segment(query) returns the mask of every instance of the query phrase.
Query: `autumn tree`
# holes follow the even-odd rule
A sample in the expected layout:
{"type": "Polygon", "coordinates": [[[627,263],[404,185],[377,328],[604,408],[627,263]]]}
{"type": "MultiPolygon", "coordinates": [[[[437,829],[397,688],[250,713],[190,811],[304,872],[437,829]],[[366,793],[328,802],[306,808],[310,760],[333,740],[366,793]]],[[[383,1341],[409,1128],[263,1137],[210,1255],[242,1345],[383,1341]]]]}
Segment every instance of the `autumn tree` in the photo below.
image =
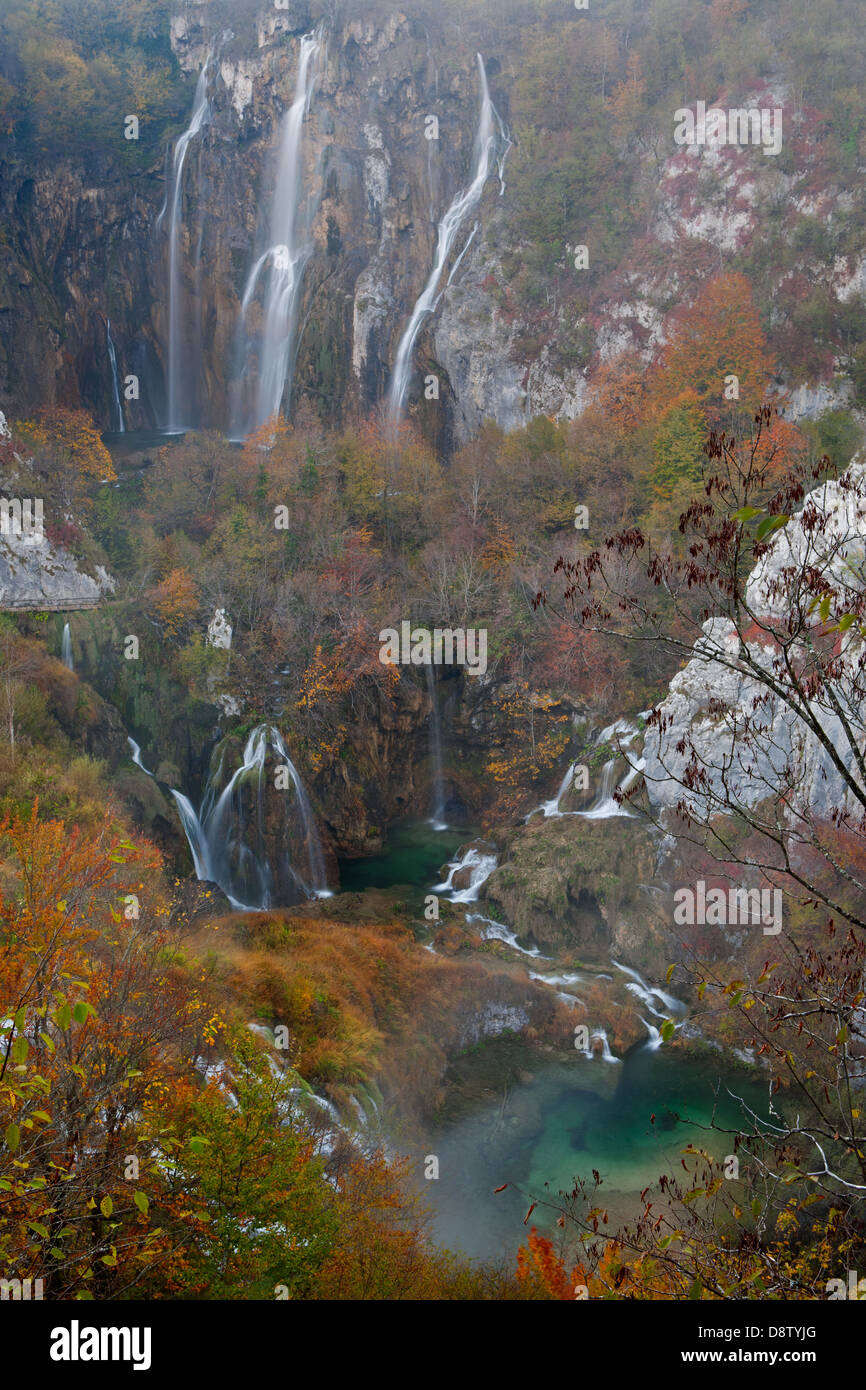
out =
{"type": "MultiPolygon", "coordinates": [[[[866,598],[862,570],[866,483],[860,462],[831,480],[828,459],[812,463],[767,406],[757,414],[749,441],[712,433],[706,443],[706,486],[681,515],[686,551],[667,552],[635,526],[618,533],[578,562],[559,561],[567,581],[566,608],[577,628],[706,663],[708,725],[695,718],[671,740],[672,713],[662,701],[649,716],[643,750],[650,793],[644,811],[677,840],[680,862],[706,855],[730,881],[771,883],[788,904],[785,928],[740,953],[736,966],[707,954],[697,939],[680,933],[680,961],[702,1004],[728,1015],[733,1036],[765,1057],[779,1111],[766,1119],[744,1108],[742,1125],[730,1133],[730,1152],[747,1156],[748,1202],[725,1195],[734,1225],[751,1209],[748,1250],[712,1275],[708,1236],[718,1223],[682,1218],[690,1200],[678,1189],[655,1195],[663,1205],[673,1196],[682,1219],[674,1221],[655,1204],[631,1247],[651,1249],[666,1265],[690,1272],[717,1296],[736,1296],[750,1280],[784,1298],[823,1267],[815,1223],[832,1222],[840,1248],[863,1250],[866,1161],[859,1093],[866,1064],[862,977],[866,952],[866,783],[862,751],[866,702],[866,598]],[[836,785],[831,808],[822,807],[819,784],[807,784],[814,758],[836,785]],[[802,1260],[779,1264],[778,1251],[793,1231],[804,1245],[802,1260]],[[658,808],[652,786],[673,789],[658,808]],[[675,1251],[653,1239],[661,1229],[675,1251]]],[[[694,1189],[704,1204],[716,1200],[722,1180],[707,1155],[698,1155],[702,1170],[694,1189]]]]}
{"type": "Polygon", "coordinates": [[[69,410],[59,407],[46,407],[38,412],[34,419],[22,422],[19,428],[24,443],[33,449],[37,466],[45,476],[47,489],[66,513],[86,514],[92,505],[92,493],[98,483],[117,479],[110,454],[102,442],[99,430],[88,412],[81,409],[69,410]]]}
{"type": "Polygon", "coordinates": [[[210,1013],[170,968],[165,904],[149,881],[157,862],[154,853],[118,834],[107,815],[96,833],[84,834],[57,821],[41,821],[35,804],[29,815],[7,817],[0,827],[0,841],[8,858],[0,898],[0,997],[4,1002],[0,1046],[0,1264],[12,1277],[44,1277],[49,1298],[86,1297],[132,1291],[161,1247],[161,1234],[148,1219],[148,1190],[156,1176],[148,1149],[137,1146],[137,1121],[156,1085],[171,1086],[174,1059],[192,1054],[207,1032],[210,1013]]]}
{"type": "Polygon", "coordinates": [[[153,608],[167,636],[173,640],[180,636],[189,626],[198,610],[199,603],[198,588],[191,574],[184,568],[173,568],[154,590],[152,596],[153,608]]]}
{"type": "Polygon", "coordinates": [[[771,376],[772,364],[748,279],[738,272],[726,272],[707,281],[692,304],[674,310],[668,321],[669,342],[661,351],[653,391],[656,412],[686,391],[693,392],[699,405],[709,413],[712,423],[718,423],[733,411],[754,412],[762,403],[771,376]]]}

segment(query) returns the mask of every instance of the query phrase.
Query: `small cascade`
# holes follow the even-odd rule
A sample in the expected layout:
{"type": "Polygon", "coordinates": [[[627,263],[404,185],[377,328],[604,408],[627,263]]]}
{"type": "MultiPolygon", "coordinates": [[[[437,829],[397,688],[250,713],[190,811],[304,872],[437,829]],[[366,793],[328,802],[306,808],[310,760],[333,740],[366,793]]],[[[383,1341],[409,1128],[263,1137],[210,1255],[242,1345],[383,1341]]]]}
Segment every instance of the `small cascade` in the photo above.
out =
{"type": "Polygon", "coordinates": [[[168,212],[168,296],[167,403],[166,433],[181,433],[189,424],[182,417],[187,403],[184,399],[185,368],[189,345],[183,338],[183,301],[180,264],[184,169],[191,143],[211,120],[211,110],[208,89],[218,45],[228,35],[224,35],[211,46],[197,81],[190,122],[174,146],[169,184],[164,205],[157,220],[157,229],[161,226],[168,212]]]}
{"type": "Polygon", "coordinates": [[[639,730],[627,720],[619,720],[602,731],[595,740],[595,747],[601,747],[615,739],[620,752],[603,764],[599,790],[591,806],[582,811],[564,811],[561,804],[573,785],[577,763],[571,763],[566,771],[555,797],[543,803],[526,817],[527,822],[533,814],[542,813],[545,818],[557,818],[568,815],[578,815],[588,819],[604,819],[616,817],[634,818],[635,814],[628,806],[617,801],[617,795],[623,796],[634,786],[645,767],[645,761],[641,758],[630,767],[618,785],[616,778],[617,764],[621,756],[621,750],[625,748],[637,737],[639,730]]]}
{"type": "Polygon", "coordinates": [[[559,986],[566,985],[571,986],[582,981],[584,977],[576,973],[553,974],[547,975],[529,971],[529,978],[544,984],[554,989],[558,999],[570,1007],[582,1005],[583,1001],[569,990],[564,990],[559,986]]]}
{"type": "Polygon", "coordinates": [[[641,1050],[644,1051],[654,1051],[661,1047],[663,1041],[662,1036],[658,1028],[648,1022],[639,1015],[640,1020],[647,1029],[648,1037],[641,1050]]]}
{"type": "MultiPolygon", "coordinates": [[[[199,881],[210,882],[217,881],[211,871],[209,858],[208,845],[200,821],[187,797],[175,789],[170,789],[177,804],[182,826],[186,835],[193,861],[196,877],[199,881]]],[[[144,766],[139,761],[139,766],[144,766]]]]}
{"type": "Polygon", "coordinates": [[[570,789],[573,781],[576,763],[571,763],[568,768],[556,794],[552,800],[542,803],[538,810],[542,812],[545,818],[559,817],[566,813],[561,812],[560,805],[562,799],[570,789]]]}
{"type": "Polygon", "coordinates": [[[668,1015],[684,1017],[688,1010],[684,1003],[658,987],[649,986],[635,969],[622,965],[611,957],[611,963],[615,968],[628,977],[630,982],[625,986],[639,998],[644,1005],[654,1016],[664,1019],[667,1015],[659,1013],[653,1001],[660,1001],[668,1011],[668,1015]]]}
{"type": "Polygon", "coordinates": [[[603,1061],[613,1064],[620,1064],[622,1059],[612,1054],[605,1029],[599,1028],[591,1033],[585,1048],[579,1049],[588,1060],[593,1060],[599,1055],[603,1061]]]}
{"type": "Polygon", "coordinates": [[[617,788],[616,777],[616,770],[618,758],[614,757],[606,762],[603,766],[599,790],[595,800],[589,808],[581,813],[586,819],[603,819],[611,817],[631,814],[627,809],[619,805],[615,799],[614,794],[617,788]]]}
{"type": "Polygon", "coordinates": [[[62,640],[61,658],[64,665],[68,670],[73,671],[74,667],[72,653],[70,624],[66,622],[63,629],[62,640]]]}
{"type": "Polygon", "coordinates": [[[448,894],[451,902],[458,903],[470,903],[478,900],[480,889],[497,866],[497,855],[493,853],[486,853],[473,847],[466,851],[462,859],[448,862],[449,873],[445,881],[434,886],[432,892],[437,893],[448,894]],[[454,887],[454,876],[462,869],[469,869],[469,882],[464,888],[460,889],[454,887]]]}
{"type": "Polygon", "coordinates": [[[448,827],[444,819],[445,807],[442,767],[441,740],[441,729],[436,682],[432,664],[428,664],[425,669],[431,705],[430,728],[431,761],[433,770],[433,811],[430,823],[434,831],[446,831],[448,827]]]}
{"type": "Polygon", "coordinates": [[[483,940],[499,940],[506,944],[519,953],[535,959],[549,959],[542,955],[538,947],[525,948],[520,945],[514,932],[506,926],[480,914],[467,914],[466,919],[467,924],[481,923],[480,933],[483,940]]]}
{"type": "Polygon", "coordinates": [[[150,770],[146,768],[141,760],[141,751],[140,747],[132,737],[128,736],[127,741],[132,750],[132,761],[148,776],[153,777],[154,775],[150,770]]]}
{"type": "Polygon", "coordinates": [[[595,741],[596,747],[601,747],[614,741],[619,751],[614,757],[606,761],[602,769],[601,784],[595,800],[587,810],[577,813],[588,819],[604,819],[616,817],[633,818],[634,812],[616,800],[616,793],[623,795],[634,785],[645,765],[641,758],[634,766],[630,766],[623,780],[617,786],[616,769],[623,750],[629,746],[637,736],[640,730],[628,720],[622,718],[603,729],[595,741]]]}
{"type": "Polygon", "coordinates": [[[553,987],[557,987],[565,985],[571,985],[583,982],[585,977],[577,972],[569,972],[558,974],[542,974],[530,971],[528,977],[553,987]]]}
{"type": "Polygon", "coordinates": [[[294,101],[282,119],[277,156],[276,179],[266,249],[253,264],[242,299],[238,334],[243,342],[241,381],[237,386],[232,435],[241,439],[279,415],[285,396],[287,411],[290,398],[299,304],[305,266],[313,250],[311,239],[311,208],[303,201],[303,130],[318,72],[324,43],[318,31],[301,38],[294,101]],[[261,335],[249,334],[245,325],[249,309],[258,297],[263,325],[261,335]],[[254,403],[250,406],[243,400],[252,358],[258,364],[254,403]]]}
{"type": "Polygon", "coordinates": [[[107,346],[111,375],[113,400],[115,416],[116,432],[121,434],[125,433],[125,424],[120,392],[118,367],[115,347],[112,336],[110,319],[106,319],[106,328],[107,346]]]}
{"type": "MultiPolygon", "coordinates": [[[[484,63],[480,52],[477,57],[481,94],[480,117],[475,139],[473,173],[469,186],[454,199],[438,226],[434,265],[399,343],[393,366],[388,403],[388,416],[393,429],[396,425],[402,412],[411,376],[413,352],[422,323],[437,307],[444,290],[439,288],[443,273],[458,234],[470,214],[478,204],[499,151],[497,165],[500,182],[500,193],[504,189],[503,174],[505,155],[510,144],[503,124],[491,100],[484,63]]],[[[448,278],[449,285],[458,266],[468,248],[467,242],[448,278]]]]}
{"type": "Polygon", "coordinates": [[[596,746],[601,746],[615,739],[619,747],[627,747],[639,733],[638,728],[627,719],[623,718],[604,728],[595,740],[596,746]]]}

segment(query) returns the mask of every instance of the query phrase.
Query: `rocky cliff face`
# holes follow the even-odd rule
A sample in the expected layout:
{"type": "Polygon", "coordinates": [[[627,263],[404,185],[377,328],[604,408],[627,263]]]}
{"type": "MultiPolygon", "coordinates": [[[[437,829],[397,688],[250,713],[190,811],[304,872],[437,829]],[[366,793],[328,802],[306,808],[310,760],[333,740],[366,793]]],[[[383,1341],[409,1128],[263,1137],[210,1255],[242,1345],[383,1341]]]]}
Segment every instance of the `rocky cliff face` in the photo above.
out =
{"type": "MultiPolygon", "coordinates": [[[[568,256],[557,263],[545,303],[515,299],[512,280],[525,250],[514,234],[507,163],[503,189],[494,173],[452,248],[440,285],[455,274],[417,339],[410,399],[428,433],[445,449],[473,434],[487,417],[509,430],[538,414],[572,419],[587,402],[587,371],[630,348],[649,356],[663,339],[665,314],[692,295],[703,276],[766,240],[769,209],[787,200],[787,221],[772,232],[788,245],[810,219],[843,224],[852,202],[821,166],[813,115],[796,119],[789,89],[781,81],[772,91],[758,84],[748,100],[784,107],[796,172],[773,159],[745,162],[742,150],[678,149],[671,132],[621,150],[622,167],[646,203],[646,228],[619,265],[606,268],[587,293],[568,256]],[[438,378],[439,400],[429,407],[421,390],[425,374],[438,378]]],[[[330,423],[376,410],[387,392],[397,344],[433,264],[439,220],[470,177],[479,105],[475,44],[456,35],[439,17],[393,10],[360,18],[336,11],[322,25],[324,55],[304,127],[302,182],[312,216],[312,253],[304,268],[293,397],[330,423]]],[[[164,206],[171,191],[171,153],[155,143],[146,172],[130,178],[120,161],[0,164],[0,217],[8,233],[0,249],[0,400],[21,414],[34,403],[86,404],[106,429],[117,423],[106,329],[110,319],[121,379],[136,376],[140,395],[124,402],[127,427],[162,427],[166,420],[169,248],[164,206]]],[[[184,424],[227,430],[238,355],[237,330],[244,288],[267,225],[280,123],[294,96],[301,38],[320,22],[309,0],[232,15],[220,0],[181,4],[171,23],[172,50],[191,84],[208,59],[208,114],[188,143],[180,192],[178,308],[185,372],[184,424]]],[[[804,251],[797,270],[841,305],[864,294],[866,258],[852,231],[835,259],[804,251]]],[[[516,79],[513,32],[482,38],[492,97],[507,126],[516,79]]],[[[827,361],[824,381],[795,382],[792,415],[813,415],[850,397],[845,361],[827,361]]],[[[545,140],[545,130],[515,131],[513,139],[545,140]]]]}
{"type": "Polygon", "coordinates": [[[93,575],[84,572],[69,553],[62,546],[51,543],[44,530],[44,510],[42,498],[19,495],[33,492],[29,466],[32,461],[21,457],[15,450],[5,416],[0,411],[0,445],[6,445],[9,466],[0,475],[0,611],[69,611],[95,607],[104,596],[114,589],[114,581],[100,565],[93,575]]]}
{"type": "MultiPolygon", "coordinates": [[[[468,177],[479,108],[475,54],[433,48],[423,28],[397,11],[384,21],[352,21],[326,36],[326,51],[304,129],[302,183],[313,212],[313,253],[306,268],[301,306],[296,397],[307,397],[322,416],[371,410],[384,395],[396,344],[432,266],[437,222],[468,177]],[[439,121],[438,139],[425,139],[425,117],[432,112],[439,121]]],[[[160,426],[165,418],[168,321],[167,218],[159,216],[172,172],[156,149],[152,171],[135,189],[109,174],[96,186],[72,165],[30,174],[9,168],[2,182],[2,217],[13,233],[0,265],[0,309],[9,310],[8,354],[0,366],[0,389],[20,413],[30,401],[85,402],[108,428],[113,420],[106,323],[110,320],[122,377],[137,374],[142,398],[125,403],[128,426],[160,426]]],[[[189,424],[226,430],[229,379],[237,367],[236,331],[244,286],[255,257],[257,232],[267,219],[281,117],[293,99],[300,37],[313,26],[308,7],[298,3],[285,10],[265,12],[235,35],[220,34],[208,82],[210,113],[189,146],[184,167],[179,235],[180,313],[185,357],[196,356],[186,410],[189,424]]],[[[207,4],[198,4],[172,20],[172,43],[181,67],[192,75],[201,70],[216,39],[207,4]]],[[[453,346],[462,333],[459,320],[443,337],[442,395],[453,402],[450,371],[461,391],[466,383],[453,346]]],[[[480,414],[495,413],[496,371],[458,419],[474,425],[480,414]]],[[[492,180],[483,208],[499,191],[492,180]]]]}
{"type": "MultiPolygon", "coordinates": [[[[662,725],[649,730],[644,747],[648,796],[657,807],[671,808],[685,796],[700,815],[713,803],[749,807],[780,796],[784,787],[790,806],[827,821],[843,806],[854,810],[852,794],[823,743],[795,712],[794,701],[771,696],[741,662],[741,635],[729,619],[718,617],[707,620],[690,661],[671,681],[668,695],[660,707],[662,725]],[[684,794],[683,779],[693,753],[708,776],[706,797],[699,787],[684,794]]],[[[800,575],[816,565],[828,586],[842,596],[859,591],[866,540],[866,506],[863,499],[866,465],[858,459],[840,480],[824,483],[807,496],[802,507],[779,533],[751,574],[746,590],[747,608],[754,617],[755,639],[745,643],[753,660],[790,691],[791,687],[779,666],[779,649],[773,637],[774,624],[784,632],[792,606],[803,602],[800,575]]],[[[862,684],[863,642],[856,624],[840,641],[837,679],[821,684],[810,701],[825,735],[853,775],[863,736],[862,684]]],[[[802,643],[790,653],[795,666],[807,657],[802,643]]]]}

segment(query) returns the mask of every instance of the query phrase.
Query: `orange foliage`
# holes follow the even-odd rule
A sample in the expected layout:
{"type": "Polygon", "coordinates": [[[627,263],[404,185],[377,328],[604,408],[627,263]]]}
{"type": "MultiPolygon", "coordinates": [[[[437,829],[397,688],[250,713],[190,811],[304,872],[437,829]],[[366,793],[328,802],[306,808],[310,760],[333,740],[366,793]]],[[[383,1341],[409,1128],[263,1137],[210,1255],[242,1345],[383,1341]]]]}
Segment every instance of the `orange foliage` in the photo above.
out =
{"type": "Polygon", "coordinates": [[[687,390],[694,391],[700,404],[719,415],[728,405],[724,396],[726,375],[735,374],[739,380],[739,408],[754,411],[761,404],[772,374],[772,360],[767,353],[764,335],[747,278],[738,272],[727,272],[714,277],[705,284],[692,304],[675,310],[668,322],[670,341],[661,353],[653,390],[655,410],[669,406],[671,398],[687,390]]]}
{"type": "Polygon", "coordinates": [[[540,1288],[549,1299],[563,1301],[588,1298],[637,1297],[668,1297],[675,1287],[655,1262],[645,1271],[643,1255],[628,1264],[624,1261],[622,1248],[616,1240],[607,1241],[597,1265],[592,1271],[579,1262],[568,1272],[565,1260],[555,1250],[550,1240],[538,1234],[533,1226],[525,1247],[519,1248],[517,1260],[518,1278],[522,1284],[540,1288]]]}
{"type": "Polygon", "coordinates": [[[516,543],[506,523],[498,519],[494,520],[492,533],[486,541],[481,554],[482,567],[505,576],[514,565],[516,557],[516,543]]]}
{"type": "MultiPolygon", "coordinates": [[[[254,1017],[287,1026],[292,1042],[292,1062],[311,1085],[326,1086],[337,1099],[342,1090],[379,1076],[405,1115],[434,1104],[450,1051],[458,1048],[464,1010],[490,997],[490,973],[479,961],[445,960],[417,948],[413,932],[396,921],[354,924],[273,911],[245,917],[236,934],[222,929],[216,942],[208,933],[207,949],[215,953],[215,979],[219,981],[221,998],[231,1001],[239,1019],[254,1017]]],[[[537,1019],[553,1024],[557,1008],[555,996],[540,991],[536,1005],[537,1019]]],[[[496,981],[505,998],[526,1001],[518,981],[505,974],[496,981]]]]}
{"type": "Polygon", "coordinates": [[[754,413],[762,402],[771,379],[773,365],[747,278],[738,272],[727,272],[709,279],[692,303],[675,309],[664,324],[669,340],[649,367],[636,353],[626,353],[600,366],[594,377],[592,406],[619,431],[630,432],[647,423],[654,424],[680,399],[695,401],[717,422],[732,408],[754,413]],[[738,377],[739,399],[725,399],[726,377],[738,377]]]}
{"type": "Polygon", "coordinates": [[[646,417],[650,393],[650,378],[645,365],[636,355],[623,354],[599,368],[593,380],[592,406],[619,431],[630,432],[641,425],[646,417]]]}
{"type": "Polygon", "coordinates": [[[171,1059],[216,1036],[213,1012],[166,964],[166,906],[146,882],[160,862],[154,850],[118,837],[107,817],[94,834],[85,835],[57,820],[40,822],[36,805],[29,816],[7,817],[0,826],[0,838],[8,856],[0,899],[0,1217],[0,1269],[45,1276],[51,1298],[96,1294],[118,1280],[135,1279],[163,1247],[162,1236],[148,1221],[149,1150],[137,1148],[137,1121],[155,1087],[171,1088],[177,1076],[171,1059]],[[139,1154],[141,1178],[130,1182],[125,1156],[139,1154]]]}
{"type": "Polygon", "coordinates": [[[185,567],[176,567],[170,571],[163,581],[157,586],[152,595],[153,606],[169,638],[176,638],[196,614],[199,605],[198,588],[192,576],[185,567]]]}
{"type": "Polygon", "coordinates": [[[70,410],[55,406],[41,409],[33,421],[24,422],[21,427],[29,441],[52,452],[66,456],[82,481],[89,484],[117,479],[111,457],[103,443],[98,429],[89,413],[83,409],[70,410]]]}

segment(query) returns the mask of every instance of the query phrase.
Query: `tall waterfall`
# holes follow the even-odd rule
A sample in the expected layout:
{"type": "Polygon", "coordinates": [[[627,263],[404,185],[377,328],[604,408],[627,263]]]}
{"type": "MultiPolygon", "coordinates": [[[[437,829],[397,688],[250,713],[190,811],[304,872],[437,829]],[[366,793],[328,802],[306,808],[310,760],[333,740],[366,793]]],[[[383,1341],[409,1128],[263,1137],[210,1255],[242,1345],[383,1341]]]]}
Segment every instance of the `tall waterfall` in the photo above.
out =
{"type": "Polygon", "coordinates": [[[281,122],[276,164],[276,175],[267,246],[252,266],[242,300],[239,329],[243,342],[243,366],[235,402],[232,432],[235,437],[245,436],[279,414],[285,396],[288,410],[294,364],[298,310],[305,267],[313,248],[310,237],[310,206],[303,201],[303,128],[319,69],[324,44],[320,31],[301,38],[294,100],[281,122]],[[250,334],[245,326],[249,309],[258,297],[263,327],[260,334],[250,334]],[[251,360],[258,364],[254,403],[248,404],[245,399],[251,360]]]}
{"type": "Polygon", "coordinates": [[[75,669],[74,668],[71,645],[71,635],[70,626],[67,621],[64,626],[62,637],[62,645],[61,656],[64,666],[71,671],[75,669]]]}
{"type": "Polygon", "coordinates": [[[211,771],[198,814],[184,793],[172,791],[190,848],[197,878],[218,883],[235,907],[252,911],[275,905],[289,883],[305,897],[329,895],[321,842],[306,790],[278,730],[264,723],[252,731],[243,750],[242,761],[223,788],[224,756],[211,771]],[[298,837],[303,842],[307,864],[304,875],[292,863],[288,838],[288,815],[283,825],[283,843],[272,865],[266,839],[265,808],[265,773],[269,753],[287,770],[293,788],[298,837]]]}
{"type": "Polygon", "coordinates": [[[182,218],[183,180],[184,168],[191,143],[211,119],[211,107],[208,95],[208,88],[218,41],[211,46],[197,81],[191,118],[188,126],[176,142],[173,153],[170,187],[167,191],[166,200],[157,220],[158,228],[168,211],[168,337],[167,360],[167,408],[166,433],[181,433],[189,422],[183,420],[183,412],[188,403],[183,399],[185,378],[184,363],[185,344],[182,325],[183,301],[180,267],[180,237],[182,218]]]}
{"type": "MultiPolygon", "coordinates": [[[[479,203],[498,150],[507,151],[508,138],[504,126],[491,100],[484,63],[480,52],[477,56],[481,93],[480,117],[475,139],[473,173],[469,186],[454,199],[438,226],[434,265],[399,343],[393,367],[388,403],[388,415],[392,425],[396,425],[402,411],[411,375],[413,350],[423,321],[437,306],[468,246],[467,242],[443,289],[438,288],[456,237],[467,218],[479,203]]],[[[499,162],[500,188],[504,188],[502,177],[503,152],[499,162]]]]}
{"type": "Polygon", "coordinates": [[[110,319],[106,319],[106,325],[107,347],[112,381],[113,401],[115,413],[116,429],[118,433],[125,433],[125,424],[119,386],[119,378],[116,351],[112,336],[110,319]]]}
{"type": "Polygon", "coordinates": [[[431,759],[433,774],[433,806],[431,820],[432,829],[442,831],[448,828],[444,819],[445,809],[444,791],[442,771],[441,726],[438,701],[438,693],[432,664],[426,664],[426,672],[428,691],[431,703],[430,730],[431,759]]]}

